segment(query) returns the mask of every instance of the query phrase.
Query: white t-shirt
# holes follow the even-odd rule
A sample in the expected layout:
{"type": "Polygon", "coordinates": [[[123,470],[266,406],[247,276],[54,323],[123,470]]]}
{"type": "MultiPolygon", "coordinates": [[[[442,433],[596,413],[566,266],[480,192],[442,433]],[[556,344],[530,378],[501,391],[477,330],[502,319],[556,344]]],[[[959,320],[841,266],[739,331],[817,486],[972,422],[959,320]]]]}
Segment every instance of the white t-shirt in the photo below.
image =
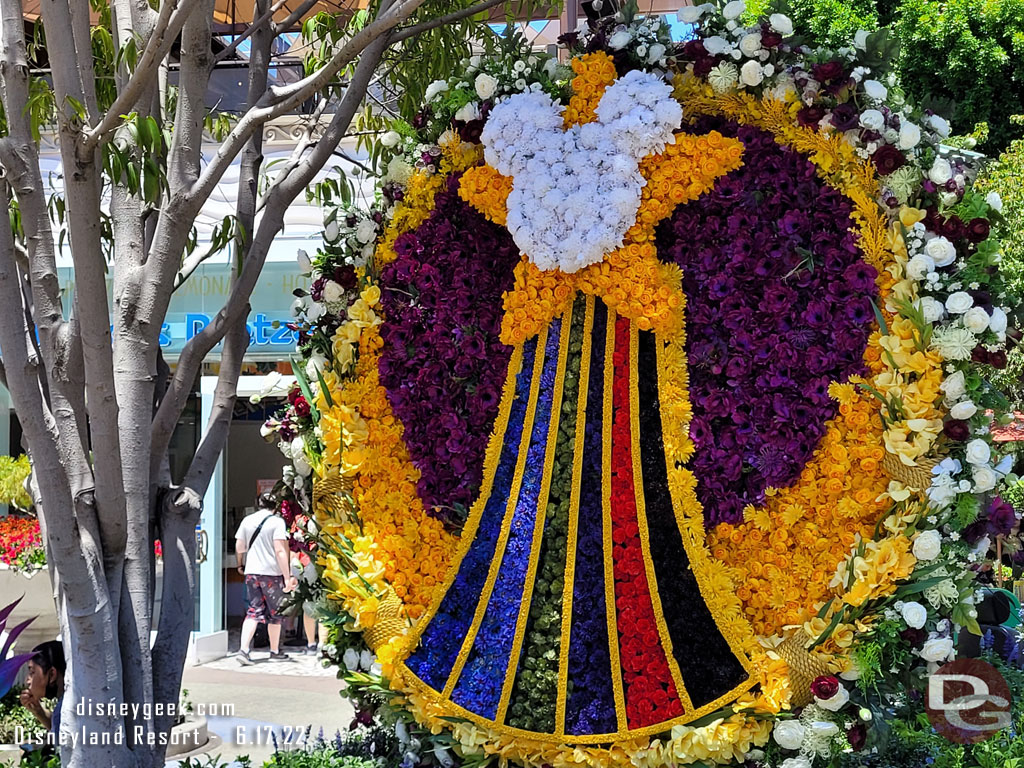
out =
{"type": "Polygon", "coordinates": [[[269,510],[258,510],[243,519],[235,535],[236,540],[241,540],[246,548],[257,527],[265,518],[269,518],[260,530],[259,534],[244,556],[244,575],[263,575],[278,576],[282,575],[274,550],[274,541],[287,541],[288,535],[283,519],[269,510]]]}

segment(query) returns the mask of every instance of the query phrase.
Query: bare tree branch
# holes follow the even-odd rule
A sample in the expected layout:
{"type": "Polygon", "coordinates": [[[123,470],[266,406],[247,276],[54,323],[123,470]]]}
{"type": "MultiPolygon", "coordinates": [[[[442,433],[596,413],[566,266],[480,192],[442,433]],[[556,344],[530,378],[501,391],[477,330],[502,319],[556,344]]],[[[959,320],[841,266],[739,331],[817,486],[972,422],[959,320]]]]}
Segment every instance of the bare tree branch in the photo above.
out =
{"type": "MultiPolygon", "coordinates": [[[[272,7],[258,18],[240,35],[236,37],[229,45],[214,56],[212,65],[214,66],[228,57],[261,26],[271,20],[273,16],[288,0],[278,0],[272,7]]],[[[309,2],[310,6],[317,0],[304,0],[304,2],[309,2]]]]}
{"type": "Polygon", "coordinates": [[[316,0],[303,0],[290,14],[279,22],[273,23],[273,33],[276,35],[287,32],[292,28],[292,26],[304,16],[306,12],[316,4],[316,0]]]}
{"type": "Polygon", "coordinates": [[[392,37],[392,42],[397,43],[436,28],[467,19],[507,1],[505,0],[482,0],[482,1],[466,8],[407,27],[397,30],[392,37]]]}
{"type": "Polygon", "coordinates": [[[223,250],[212,246],[200,251],[196,251],[186,257],[183,261],[174,281],[173,290],[178,290],[198,268],[210,258],[223,250]]]}
{"type": "Polygon", "coordinates": [[[194,10],[201,5],[200,0],[163,0],[157,21],[134,71],[125,86],[97,125],[87,132],[83,145],[84,151],[90,151],[109,133],[119,125],[124,114],[132,111],[147,89],[152,87],[155,74],[162,61],[170,50],[182,28],[194,10]]]}
{"type": "Polygon", "coordinates": [[[188,194],[194,201],[205,201],[250,136],[267,121],[292,111],[327,85],[341,69],[356,59],[365,49],[407,18],[422,4],[425,0],[403,0],[380,14],[375,20],[353,34],[325,66],[309,76],[282,88],[272,88],[260,101],[246,112],[225,139],[188,194]]]}

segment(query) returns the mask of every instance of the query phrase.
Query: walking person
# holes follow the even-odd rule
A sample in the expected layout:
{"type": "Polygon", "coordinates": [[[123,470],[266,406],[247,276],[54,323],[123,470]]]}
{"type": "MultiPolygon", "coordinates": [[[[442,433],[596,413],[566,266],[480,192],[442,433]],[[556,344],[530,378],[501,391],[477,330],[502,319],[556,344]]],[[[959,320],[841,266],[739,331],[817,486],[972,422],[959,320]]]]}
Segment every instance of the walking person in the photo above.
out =
{"type": "Polygon", "coordinates": [[[283,519],[276,514],[276,502],[270,494],[264,493],[258,498],[256,511],[245,517],[236,532],[236,553],[239,571],[244,574],[248,607],[242,627],[240,649],[238,659],[243,666],[252,665],[250,647],[259,623],[266,623],[271,648],[270,660],[285,660],[290,657],[280,649],[282,616],[281,606],[286,594],[297,587],[297,579],[291,574],[287,530],[283,519]]]}

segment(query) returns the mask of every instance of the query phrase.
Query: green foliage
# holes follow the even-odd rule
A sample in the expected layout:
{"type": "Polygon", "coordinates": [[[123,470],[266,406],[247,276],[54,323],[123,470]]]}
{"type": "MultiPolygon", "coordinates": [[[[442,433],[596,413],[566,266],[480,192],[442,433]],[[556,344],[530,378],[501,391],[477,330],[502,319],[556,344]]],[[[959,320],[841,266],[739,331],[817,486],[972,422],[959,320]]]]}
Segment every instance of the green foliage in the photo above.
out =
{"type": "Polygon", "coordinates": [[[1024,61],[1024,0],[946,0],[902,0],[896,13],[895,30],[902,44],[898,68],[904,87],[919,99],[931,96],[951,100],[957,104],[952,123],[957,131],[970,131],[976,123],[988,122],[990,136],[977,148],[990,153],[997,152],[1024,134],[1024,129],[1012,123],[1011,117],[1024,101],[1024,78],[1020,75],[1024,61]]]}
{"type": "MultiPolygon", "coordinates": [[[[861,29],[873,29],[879,25],[879,21],[876,7],[878,3],[873,0],[792,0],[779,9],[792,19],[796,33],[825,47],[836,48],[849,45],[855,33],[861,29]]],[[[755,16],[772,11],[776,6],[775,0],[754,0],[748,3],[748,9],[755,16]]]]}
{"type": "MultiPolygon", "coordinates": [[[[1024,182],[1024,138],[1012,142],[1000,156],[984,168],[978,179],[975,187],[980,193],[997,192],[1003,200],[1003,209],[997,232],[1002,242],[1003,254],[999,272],[1005,275],[1008,287],[1013,294],[1019,296],[1024,295],[1024,182]]],[[[1019,346],[1010,351],[1007,369],[994,373],[993,384],[1008,396],[1017,410],[1024,408],[1024,348],[1019,346]]],[[[1016,116],[1010,120],[1019,127],[1024,122],[1024,118],[1016,116]]]]}
{"type": "Polygon", "coordinates": [[[31,473],[31,467],[27,456],[23,455],[16,458],[8,456],[0,456],[0,504],[12,506],[22,510],[29,510],[33,505],[32,499],[25,487],[25,483],[31,473]]]}
{"type": "Polygon", "coordinates": [[[19,703],[20,688],[13,688],[7,694],[0,699],[0,744],[9,744],[16,743],[15,738],[16,729],[20,727],[24,728],[24,734],[34,734],[41,730],[38,722],[28,710],[19,703]]]}

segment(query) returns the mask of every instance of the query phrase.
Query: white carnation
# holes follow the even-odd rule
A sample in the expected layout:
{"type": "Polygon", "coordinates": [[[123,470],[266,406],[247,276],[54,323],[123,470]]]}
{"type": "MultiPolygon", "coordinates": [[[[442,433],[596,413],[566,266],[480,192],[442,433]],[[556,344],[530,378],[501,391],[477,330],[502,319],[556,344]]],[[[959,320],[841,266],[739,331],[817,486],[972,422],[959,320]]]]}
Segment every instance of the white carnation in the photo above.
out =
{"type": "Polygon", "coordinates": [[[1003,202],[1000,194],[996,191],[991,191],[986,196],[986,203],[994,210],[1001,213],[1003,209],[1003,202]]]}
{"type": "Polygon", "coordinates": [[[739,47],[742,53],[748,57],[755,57],[762,48],[761,41],[761,35],[758,31],[757,33],[751,33],[746,35],[740,40],[739,47]]]}

